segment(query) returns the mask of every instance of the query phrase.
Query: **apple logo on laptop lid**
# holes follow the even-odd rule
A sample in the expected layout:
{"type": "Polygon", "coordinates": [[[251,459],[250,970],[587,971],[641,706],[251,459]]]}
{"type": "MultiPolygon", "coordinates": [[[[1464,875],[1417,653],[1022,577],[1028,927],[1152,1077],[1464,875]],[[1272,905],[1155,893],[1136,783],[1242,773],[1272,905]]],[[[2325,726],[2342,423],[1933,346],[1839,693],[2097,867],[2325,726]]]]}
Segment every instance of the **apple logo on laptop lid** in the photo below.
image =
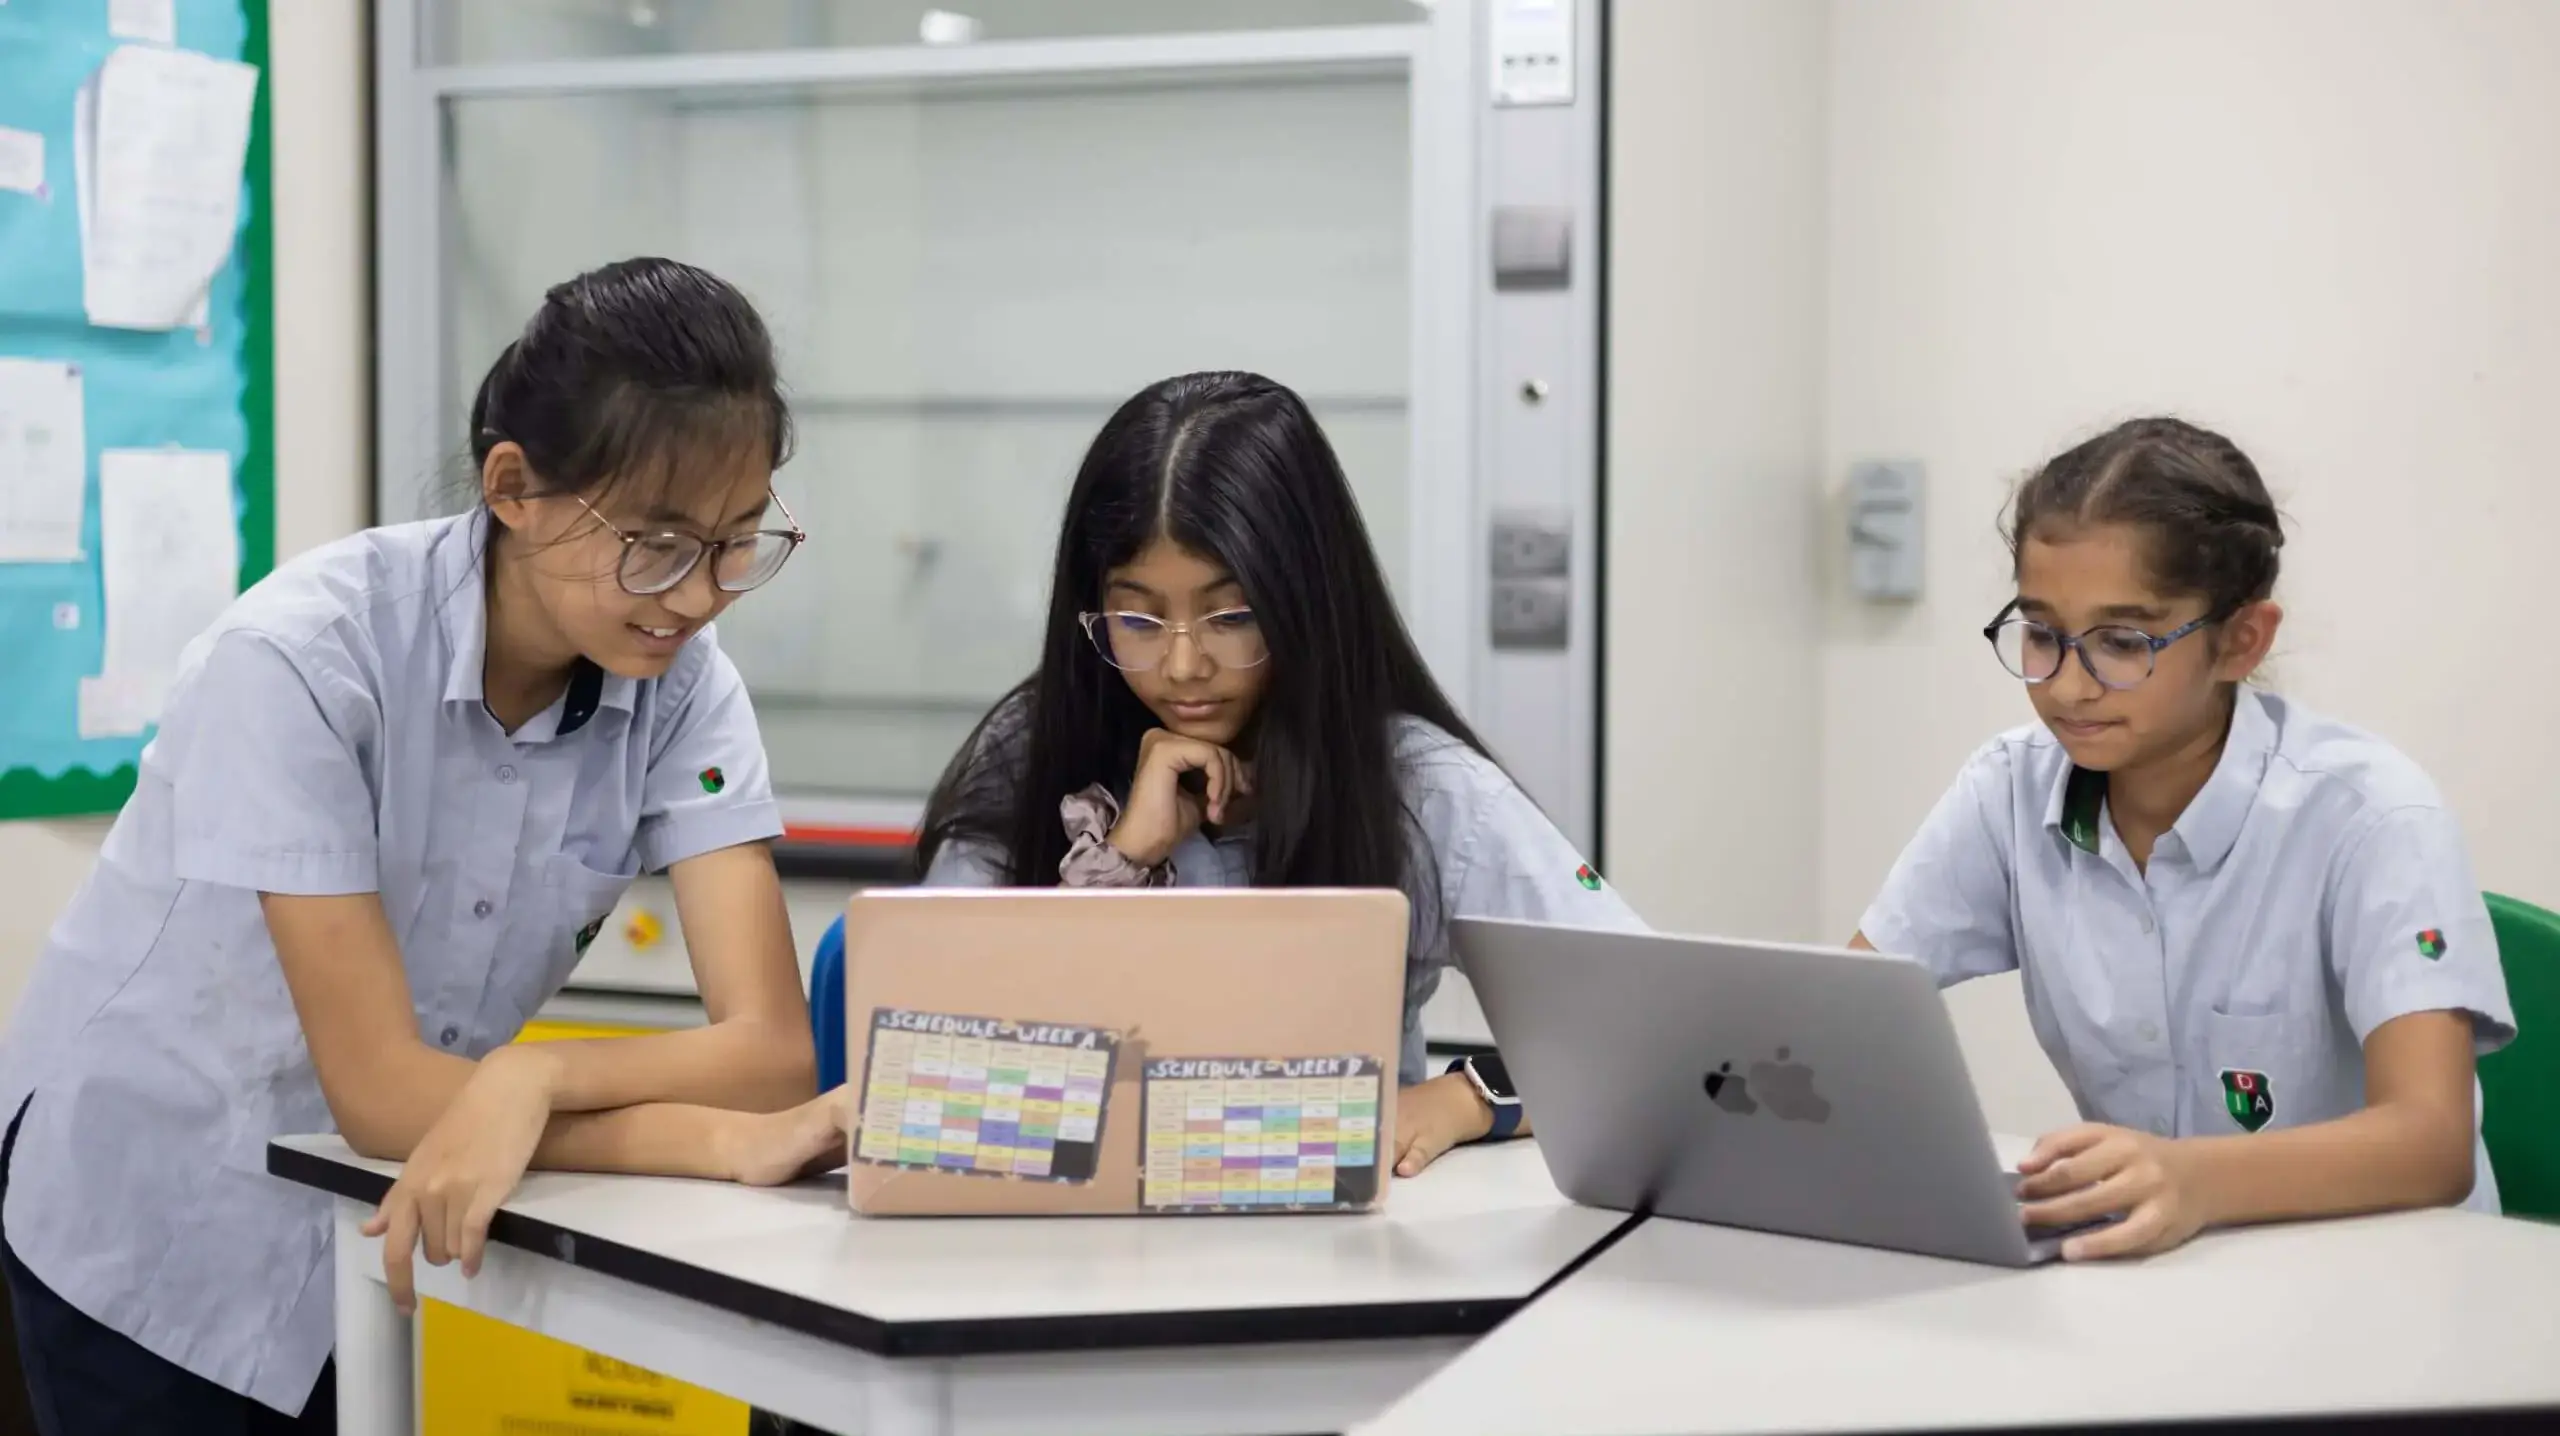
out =
{"type": "Polygon", "coordinates": [[[1702,1088],[1717,1107],[1737,1115],[1750,1116],[1765,1107],[1778,1120],[1825,1123],[1832,1111],[1830,1102],[1816,1091],[1814,1069],[1808,1064],[1791,1060],[1791,1048],[1780,1046],[1774,1059],[1751,1062],[1747,1075],[1735,1073],[1732,1062],[1726,1061],[1704,1075],[1702,1088]]]}
{"type": "Polygon", "coordinates": [[[1758,1103],[1749,1095],[1747,1078],[1732,1071],[1733,1065],[1729,1060],[1704,1076],[1703,1088],[1715,1105],[1724,1110],[1746,1116],[1757,1111],[1758,1103]]]}

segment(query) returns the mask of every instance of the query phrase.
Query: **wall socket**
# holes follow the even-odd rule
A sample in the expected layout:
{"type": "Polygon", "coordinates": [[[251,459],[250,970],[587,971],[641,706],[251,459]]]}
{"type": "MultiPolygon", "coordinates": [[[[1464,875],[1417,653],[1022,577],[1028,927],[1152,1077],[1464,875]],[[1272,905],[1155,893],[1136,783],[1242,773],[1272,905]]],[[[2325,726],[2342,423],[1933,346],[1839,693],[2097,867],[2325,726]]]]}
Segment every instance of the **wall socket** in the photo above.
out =
{"type": "Polygon", "coordinates": [[[1490,640],[1496,651],[1558,651],[1569,647],[1570,613],[1571,522],[1569,515],[1553,511],[1511,510],[1494,512],[1489,528],[1490,640]]]}
{"type": "Polygon", "coordinates": [[[1570,575],[1570,519],[1564,514],[1513,510],[1495,512],[1490,523],[1489,560],[1493,578],[1563,578],[1570,575]]]}
{"type": "Polygon", "coordinates": [[[1496,651],[1559,651],[1568,647],[1570,632],[1570,593],[1568,581],[1561,578],[1518,578],[1496,580],[1490,590],[1490,639],[1496,651]]]}

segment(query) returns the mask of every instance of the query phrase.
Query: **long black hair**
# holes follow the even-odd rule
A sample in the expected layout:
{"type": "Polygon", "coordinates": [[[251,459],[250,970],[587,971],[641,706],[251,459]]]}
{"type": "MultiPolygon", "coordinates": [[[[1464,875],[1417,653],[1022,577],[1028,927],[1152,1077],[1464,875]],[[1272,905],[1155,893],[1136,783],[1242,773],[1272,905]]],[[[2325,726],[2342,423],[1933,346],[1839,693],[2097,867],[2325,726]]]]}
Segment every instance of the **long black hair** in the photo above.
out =
{"type": "Polygon", "coordinates": [[[1200,373],[1161,381],[1128,400],[1107,422],[1084,457],[1065,506],[1038,669],[989,711],[943,775],[928,804],[915,859],[922,872],[946,843],[966,840],[995,850],[1008,885],[1054,887],[1067,846],[1059,800],[1096,782],[1125,796],[1143,735],[1157,720],[1087,640],[1077,614],[1099,605],[1106,576],[1160,536],[1224,566],[1239,582],[1269,647],[1271,672],[1255,717],[1251,880],[1258,886],[1396,886],[1414,893],[1415,834],[1394,751],[1399,717],[1425,719],[1481,755],[1486,749],[1434,681],[1399,616],[1338,459],[1304,401],[1287,387],[1251,373],[1200,373]]]}

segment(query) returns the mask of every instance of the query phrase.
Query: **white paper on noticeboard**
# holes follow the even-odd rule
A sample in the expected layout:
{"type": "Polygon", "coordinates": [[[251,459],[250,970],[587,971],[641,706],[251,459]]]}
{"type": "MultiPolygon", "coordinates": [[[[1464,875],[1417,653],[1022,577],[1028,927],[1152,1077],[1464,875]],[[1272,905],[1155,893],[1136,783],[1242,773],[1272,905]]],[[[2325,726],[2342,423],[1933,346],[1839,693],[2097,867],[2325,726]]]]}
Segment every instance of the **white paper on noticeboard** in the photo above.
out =
{"type": "Polygon", "coordinates": [[[145,732],[157,719],[162,693],[146,680],[122,675],[96,675],[79,678],[77,694],[77,732],[82,740],[136,736],[145,732]]]}
{"type": "Polygon", "coordinates": [[[75,171],[78,178],[87,314],[92,323],[108,327],[164,329],[202,323],[211,281],[230,256],[237,228],[244,165],[258,71],[250,66],[183,51],[129,45],[116,50],[75,102],[75,171]]]}
{"type": "Polygon", "coordinates": [[[0,562],[68,562],[82,558],[81,531],[85,508],[86,449],[82,380],[77,365],[0,357],[0,562]]]}
{"type": "Polygon", "coordinates": [[[100,542],[105,614],[104,661],[98,678],[114,693],[99,696],[100,706],[155,721],[186,646],[220,616],[237,594],[239,547],[229,456],[223,452],[172,450],[109,450],[100,457],[100,542]]]}
{"type": "Polygon", "coordinates": [[[162,45],[174,45],[176,41],[175,0],[108,0],[108,30],[111,37],[162,45]]]}
{"type": "Polygon", "coordinates": [[[45,154],[44,137],[41,133],[0,126],[0,190],[42,196],[45,190],[45,154]]]}

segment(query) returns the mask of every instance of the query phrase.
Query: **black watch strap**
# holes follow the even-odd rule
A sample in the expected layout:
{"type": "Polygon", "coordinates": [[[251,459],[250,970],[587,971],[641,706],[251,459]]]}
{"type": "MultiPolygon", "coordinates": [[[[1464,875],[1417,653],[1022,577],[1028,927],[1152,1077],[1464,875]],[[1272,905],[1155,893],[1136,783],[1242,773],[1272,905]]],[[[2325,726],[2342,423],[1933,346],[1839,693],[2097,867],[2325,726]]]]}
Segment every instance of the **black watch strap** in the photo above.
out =
{"type": "MultiPolygon", "coordinates": [[[[1492,1114],[1491,1127],[1484,1136],[1474,1140],[1486,1142],[1508,1140],[1515,1136],[1524,1113],[1524,1106],[1515,1099],[1510,1101],[1488,1101],[1492,1114]]],[[[1471,1057],[1460,1057],[1452,1062],[1446,1072],[1453,1074],[1465,1073],[1481,1099],[1487,1089],[1473,1071],[1471,1057]]]]}

